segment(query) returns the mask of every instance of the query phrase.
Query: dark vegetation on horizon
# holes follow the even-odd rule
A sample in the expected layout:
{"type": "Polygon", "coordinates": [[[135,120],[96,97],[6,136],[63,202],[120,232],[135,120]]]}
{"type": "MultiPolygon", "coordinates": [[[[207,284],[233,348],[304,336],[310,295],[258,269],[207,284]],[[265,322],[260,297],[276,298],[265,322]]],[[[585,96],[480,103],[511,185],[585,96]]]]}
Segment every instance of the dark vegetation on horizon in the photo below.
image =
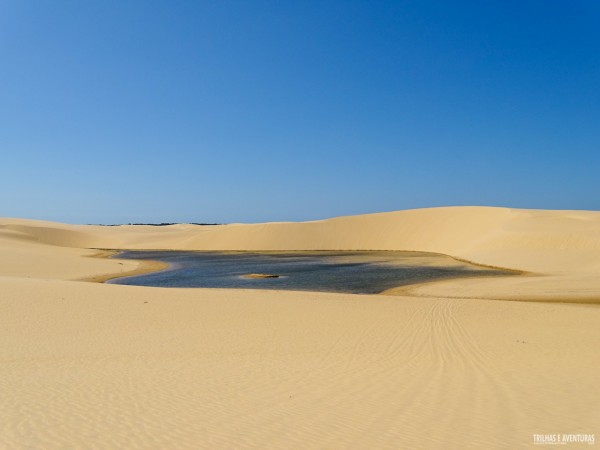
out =
{"type": "MultiPolygon", "coordinates": [[[[89,224],[87,225],[108,226],[115,226],[128,225],[143,226],[141,225],[150,226],[165,226],[183,224],[175,222],[170,223],[166,222],[161,223],[134,223],[112,224],[89,224]]],[[[203,223],[187,222],[182,223],[187,224],[203,226],[207,226],[224,225],[219,223],[203,223]]]]}

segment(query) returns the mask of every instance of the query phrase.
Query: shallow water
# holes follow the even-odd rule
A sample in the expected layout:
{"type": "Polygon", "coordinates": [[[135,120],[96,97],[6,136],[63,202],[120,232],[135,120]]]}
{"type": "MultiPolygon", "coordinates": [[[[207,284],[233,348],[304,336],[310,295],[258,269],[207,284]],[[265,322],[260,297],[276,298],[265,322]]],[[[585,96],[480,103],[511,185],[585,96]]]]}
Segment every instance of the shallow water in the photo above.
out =
{"type": "Polygon", "coordinates": [[[144,275],[114,279],[109,283],[159,287],[273,289],[371,294],[381,292],[393,287],[449,278],[503,275],[510,275],[508,271],[485,268],[460,262],[444,255],[416,252],[369,251],[361,252],[202,252],[180,251],[125,251],[116,257],[126,259],[145,259],[162,261],[170,264],[169,268],[163,271],[144,275]],[[280,278],[244,278],[245,274],[278,274],[280,278]]]}

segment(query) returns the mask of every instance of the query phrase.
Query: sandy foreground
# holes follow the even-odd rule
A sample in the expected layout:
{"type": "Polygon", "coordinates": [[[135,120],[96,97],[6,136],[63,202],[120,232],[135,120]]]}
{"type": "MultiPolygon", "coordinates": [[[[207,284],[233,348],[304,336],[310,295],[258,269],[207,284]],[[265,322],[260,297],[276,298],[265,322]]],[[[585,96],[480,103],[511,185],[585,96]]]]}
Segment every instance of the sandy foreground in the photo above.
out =
{"type": "MultiPolygon", "coordinates": [[[[424,449],[535,448],[533,434],[593,434],[600,440],[600,212],[537,211],[496,208],[457,207],[404,211],[300,223],[212,226],[179,225],[164,227],[125,226],[115,227],[81,226],[17,219],[0,220],[0,449],[68,449],[291,448],[424,449]],[[389,295],[361,295],[218,289],[165,289],[112,285],[79,281],[152,268],[137,261],[99,258],[100,249],[313,250],[415,250],[436,252],[479,263],[527,271],[526,276],[443,281],[399,289],[389,295]]],[[[590,447],[585,444],[569,443],[568,447],[590,447]]]]}

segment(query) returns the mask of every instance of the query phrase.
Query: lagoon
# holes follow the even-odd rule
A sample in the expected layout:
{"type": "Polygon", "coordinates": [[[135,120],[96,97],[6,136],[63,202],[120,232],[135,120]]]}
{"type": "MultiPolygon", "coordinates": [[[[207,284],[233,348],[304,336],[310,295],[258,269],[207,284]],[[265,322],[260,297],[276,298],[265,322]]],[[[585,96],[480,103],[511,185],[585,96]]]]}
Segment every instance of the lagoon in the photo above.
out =
{"type": "Polygon", "coordinates": [[[148,274],[114,279],[108,282],[118,284],[160,287],[269,289],[374,294],[399,286],[452,278],[467,277],[509,275],[513,272],[489,268],[458,261],[448,256],[421,252],[375,251],[347,251],[255,252],[156,251],[124,251],[115,257],[126,259],[158,260],[169,264],[168,269],[148,274]]]}

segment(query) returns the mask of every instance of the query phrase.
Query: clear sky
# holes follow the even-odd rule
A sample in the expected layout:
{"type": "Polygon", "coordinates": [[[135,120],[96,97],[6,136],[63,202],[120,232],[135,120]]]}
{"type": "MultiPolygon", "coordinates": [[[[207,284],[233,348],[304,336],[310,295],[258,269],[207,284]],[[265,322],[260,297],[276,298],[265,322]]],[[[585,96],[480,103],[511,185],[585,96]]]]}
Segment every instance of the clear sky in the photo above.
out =
{"type": "Polygon", "coordinates": [[[459,1],[291,1],[2,0],[0,10],[0,215],[83,223],[159,222],[164,221],[245,222],[317,219],[343,215],[447,205],[486,205],[531,208],[600,210],[600,2],[537,0],[459,1]]]}

